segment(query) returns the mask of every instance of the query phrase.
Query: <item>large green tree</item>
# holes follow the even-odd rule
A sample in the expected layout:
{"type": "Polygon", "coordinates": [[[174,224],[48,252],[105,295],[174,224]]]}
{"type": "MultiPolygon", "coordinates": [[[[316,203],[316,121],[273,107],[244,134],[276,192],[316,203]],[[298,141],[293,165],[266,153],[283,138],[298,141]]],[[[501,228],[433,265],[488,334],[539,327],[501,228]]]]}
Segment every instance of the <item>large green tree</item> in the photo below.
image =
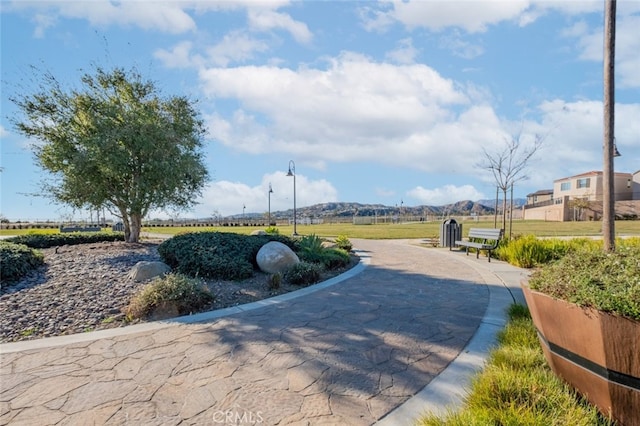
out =
{"type": "Polygon", "coordinates": [[[64,89],[58,79],[50,73],[39,74],[38,89],[30,93],[22,93],[10,97],[20,111],[12,120],[18,132],[36,141],[31,145],[37,164],[50,174],[51,179],[42,182],[44,193],[57,201],[77,208],[106,209],[123,220],[127,242],[138,242],[141,229],[142,219],[151,209],[186,209],[193,205],[208,179],[202,151],[205,128],[192,100],[182,96],[163,97],[154,83],[145,79],[135,70],[96,68],[93,73],[84,73],[79,89],[64,89]]]}

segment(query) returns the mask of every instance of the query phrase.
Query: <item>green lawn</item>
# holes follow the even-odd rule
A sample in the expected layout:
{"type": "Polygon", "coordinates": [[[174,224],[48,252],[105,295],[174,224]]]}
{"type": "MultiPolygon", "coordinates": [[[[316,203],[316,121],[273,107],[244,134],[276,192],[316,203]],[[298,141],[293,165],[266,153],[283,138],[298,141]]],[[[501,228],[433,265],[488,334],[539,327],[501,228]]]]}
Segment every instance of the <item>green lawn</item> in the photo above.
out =
{"type": "MultiPolygon", "coordinates": [[[[349,238],[378,239],[409,239],[439,236],[441,222],[413,222],[411,223],[366,225],[338,224],[297,225],[297,234],[304,235],[313,234],[324,237],[335,237],[339,235],[345,235],[349,238]]],[[[514,221],[512,235],[524,235],[531,234],[542,237],[569,236],[601,236],[601,222],[556,222],[534,221],[514,221]]],[[[248,234],[257,229],[264,229],[259,227],[160,227],[144,228],[143,231],[148,232],[167,234],[175,234],[181,232],[216,231],[248,234]]],[[[640,221],[616,221],[616,235],[629,235],[640,236],[640,221]]],[[[486,221],[476,222],[468,221],[462,223],[464,236],[471,227],[493,227],[493,221],[486,221]]],[[[277,226],[279,232],[284,235],[292,235],[294,226],[277,226]]]]}
{"type": "MultiPolygon", "coordinates": [[[[408,239],[434,237],[439,235],[442,222],[414,222],[395,224],[355,225],[348,223],[341,223],[310,225],[297,225],[297,232],[301,235],[309,235],[313,234],[323,237],[335,237],[339,235],[345,235],[349,238],[378,239],[408,239]]],[[[601,222],[556,222],[534,221],[513,221],[512,235],[526,235],[530,234],[542,237],[579,236],[601,236],[601,222]]],[[[244,226],[235,227],[144,227],[142,232],[149,232],[173,235],[178,233],[187,232],[215,231],[248,234],[257,229],[265,229],[260,227],[244,226]]],[[[640,236],[640,221],[616,221],[615,227],[617,236],[640,236]]],[[[20,235],[34,233],[59,233],[58,229],[29,229],[15,230],[2,229],[0,235],[20,235]]],[[[493,227],[495,222],[491,221],[462,221],[463,234],[466,235],[470,227],[493,227]]],[[[292,235],[294,226],[277,226],[280,233],[284,235],[292,235]]]]}
{"type": "MultiPolygon", "coordinates": [[[[298,225],[297,230],[299,235],[309,235],[313,234],[323,237],[336,237],[340,235],[345,235],[349,238],[380,239],[428,238],[439,236],[442,222],[417,222],[370,225],[355,225],[348,223],[338,223],[315,225],[298,225]]],[[[535,235],[539,237],[586,236],[601,236],[602,222],[555,222],[533,221],[514,221],[512,235],[535,235]]],[[[143,227],[143,232],[173,235],[178,233],[210,231],[231,232],[242,234],[249,234],[253,231],[265,228],[250,226],[222,226],[218,227],[143,227]]],[[[616,221],[616,236],[640,236],[640,220],[616,221]]],[[[57,234],[59,229],[1,229],[0,235],[49,234],[57,234]]],[[[493,220],[476,222],[472,221],[462,222],[463,236],[468,233],[470,228],[480,227],[493,228],[493,220]]],[[[281,234],[290,236],[293,232],[293,225],[277,226],[281,234]]]]}

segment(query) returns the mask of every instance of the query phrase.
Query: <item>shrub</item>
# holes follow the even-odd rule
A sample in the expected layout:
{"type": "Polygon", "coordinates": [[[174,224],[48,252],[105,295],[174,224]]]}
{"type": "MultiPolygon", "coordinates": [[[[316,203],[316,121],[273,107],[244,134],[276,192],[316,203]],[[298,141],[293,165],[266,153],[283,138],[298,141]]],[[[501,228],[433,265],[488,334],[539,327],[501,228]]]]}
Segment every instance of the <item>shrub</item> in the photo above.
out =
{"type": "Polygon", "coordinates": [[[198,280],[179,274],[169,274],[161,278],[158,278],[143,287],[132,299],[125,312],[128,320],[138,319],[146,317],[153,313],[154,309],[166,303],[170,303],[177,308],[179,315],[184,315],[196,312],[214,301],[214,297],[198,280]]]}
{"type": "Polygon", "coordinates": [[[349,252],[352,250],[352,244],[351,242],[346,235],[339,235],[335,240],[337,247],[346,251],[349,252]]]}
{"type": "Polygon", "coordinates": [[[529,279],[529,286],[533,289],[557,298],[577,304],[584,307],[590,307],[640,321],[640,260],[640,244],[630,243],[619,244],[615,252],[607,252],[594,245],[587,245],[568,252],[566,256],[556,262],[545,266],[534,272],[529,279]]]}
{"type": "Polygon", "coordinates": [[[532,235],[512,239],[500,245],[495,251],[498,258],[516,266],[526,268],[531,268],[535,266],[545,264],[553,260],[557,260],[567,252],[569,246],[566,242],[556,239],[539,239],[532,235]]]}
{"type": "Polygon", "coordinates": [[[307,285],[319,282],[322,270],[322,267],[318,264],[303,261],[294,265],[286,270],[283,275],[283,278],[288,282],[295,285],[307,285]]]}
{"type": "Polygon", "coordinates": [[[282,274],[280,273],[275,273],[269,276],[268,284],[269,288],[270,289],[275,290],[280,288],[281,287],[282,279],[282,274]]]}
{"type": "Polygon", "coordinates": [[[20,244],[17,244],[3,240],[0,243],[0,279],[4,282],[9,282],[18,280],[26,275],[30,271],[44,264],[44,257],[41,252],[20,244]]]}
{"type": "Polygon", "coordinates": [[[339,249],[325,249],[320,258],[319,263],[323,265],[327,269],[332,270],[341,268],[348,265],[351,259],[347,251],[337,248],[339,249]]]}
{"type": "Polygon", "coordinates": [[[260,248],[269,241],[280,241],[296,251],[296,243],[288,237],[277,235],[245,235],[232,233],[214,232],[195,232],[177,235],[159,245],[158,252],[164,261],[175,271],[189,276],[218,279],[240,280],[251,277],[258,268],[255,258],[260,248]]]}
{"type": "Polygon", "coordinates": [[[298,243],[299,249],[299,255],[301,259],[310,262],[319,263],[325,249],[322,244],[323,239],[314,234],[310,235],[304,236],[300,239],[298,243]]]}
{"type": "Polygon", "coordinates": [[[526,268],[531,268],[549,263],[558,260],[570,252],[586,246],[597,248],[601,248],[603,242],[584,238],[577,238],[569,240],[561,240],[556,238],[544,239],[539,239],[533,235],[522,236],[508,241],[504,240],[495,251],[498,258],[516,266],[526,268]]]}
{"type": "Polygon", "coordinates": [[[34,233],[12,237],[4,240],[6,241],[25,245],[32,248],[46,248],[64,245],[73,245],[99,242],[124,241],[124,233],[120,232],[79,232],[75,233],[62,233],[56,234],[34,233]]]}
{"type": "Polygon", "coordinates": [[[265,231],[267,234],[278,235],[279,235],[279,231],[277,227],[273,226],[270,226],[266,228],[265,231]]]}

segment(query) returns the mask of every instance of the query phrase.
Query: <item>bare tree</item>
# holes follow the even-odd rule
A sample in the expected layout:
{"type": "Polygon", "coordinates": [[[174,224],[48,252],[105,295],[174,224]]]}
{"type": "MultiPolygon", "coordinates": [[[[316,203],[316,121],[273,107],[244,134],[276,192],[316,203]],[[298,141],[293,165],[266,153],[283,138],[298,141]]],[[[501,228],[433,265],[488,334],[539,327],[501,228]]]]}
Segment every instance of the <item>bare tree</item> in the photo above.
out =
{"type": "Polygon", "coordinates": [[[506,231],[507,205],[507,191],[517,182],[527,179],[528,177],[525,173],[528,162],[541,147],[544,139],[542,136],[535,135],[533,143],[525,145],[521,142],[522,133],[521,132],[509,139],[505,139],[504,147],[499,151],[492,153],[483,148],[484,158],[479,165],[482,168],[491,172],[494,178],[497,187],[501,190],[503,195],[502,208],[502,229],[506,231]]]}
{"type": "Polygon", "coordinates": [[[604,250],[610,252],[615,250],[615,220],[614,177],[613,159],[614,155],[614,119],[615,115],[614,80],[615,45],[616,13],[616,0],[605,0],[604,39],[604,97],[603,101],[604,117],[604,155],[603,178],[603,221],[602,225],[604,250]]]}

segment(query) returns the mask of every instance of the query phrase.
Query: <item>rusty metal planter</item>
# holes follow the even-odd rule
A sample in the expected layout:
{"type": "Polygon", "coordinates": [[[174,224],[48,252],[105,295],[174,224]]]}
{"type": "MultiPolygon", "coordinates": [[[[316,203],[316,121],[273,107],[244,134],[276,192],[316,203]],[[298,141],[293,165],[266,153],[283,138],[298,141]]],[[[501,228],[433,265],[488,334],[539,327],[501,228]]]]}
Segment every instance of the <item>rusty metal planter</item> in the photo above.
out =
{"type": "Polygon", "coordinates": [[[522,288],[546,359],[555,374],[564,379],[593,404],[604,414],[615,419],[623,425],[634,426],[640,425],[640,322],[609,314],[594,309],[584,308],[530,289],[526,281],[522,281],[522,288]]]}

